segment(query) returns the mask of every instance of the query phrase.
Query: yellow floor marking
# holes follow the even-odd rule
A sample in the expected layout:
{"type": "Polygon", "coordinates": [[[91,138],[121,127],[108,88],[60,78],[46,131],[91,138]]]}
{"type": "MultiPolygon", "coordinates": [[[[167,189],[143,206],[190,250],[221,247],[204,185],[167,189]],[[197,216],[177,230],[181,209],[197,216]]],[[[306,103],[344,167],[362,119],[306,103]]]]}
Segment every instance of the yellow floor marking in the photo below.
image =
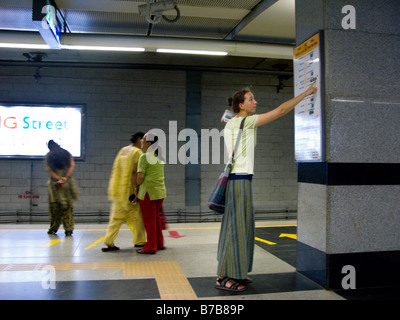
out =
{"type": "Polygon", "coordinates": [[[103,237],[99,239],[92,244],[85,248],[83,249],[86,250],[87,250],[95,246],[99,243],[103,241],[105,237],[103,237]]]}
{"type": "Polygon", "coordinates": [[[295,239],[297,239],[297,235],[295,234],[291,234],[281,233],[279,237],[279,238],[283,237],[287,237],[293,239],[297,240],[295,239]]]}
{"type": "Polygon", "coordinates": [[[265,243],[271,245],[276,245],[276,243],[265,240],[257,237],[255,237],[255,240],[265,243]]]}
{"type": "Polygon", "coordinates": [[[51,265],[57,270],[95,270],[118,269],[122,269],[124,276],[135,276],[133,277],[147,276],[154,277],[156,281],[160,296],[162,300],[197,300],[198,298],[177,261],[148,261],[144,262],[117,262],[95,263],[62,263],[40,264],[10,264],[0,265],[0,271],[40,271],[45,265],[51,265]]]}
{"type": "Polygon", "coordinates": [[[196,300],[197,297],[185,275],[177,262],[178,261],[159,261],[161,262],[151,264],[152,270],[155,277],[158,288],[160,295],[163,300],[196,300]]]}
{"type": "Polygon", "coordinates": [[[49,243],[48,243],[39,247],[43,248],[47,248],[61,242],[65,242],[65,240],[57,239],[55,240],[50,240],[49,243]]]}
{"type": "Polygon", "coordinates": [[[125,262],[123,268],[124,276],[128,277],[131,276],[138,276],[136,277],[144,276],[142,277],[148,276],[153,274],[153,270],[149,270],[149,262],[135,262],[134,264],[130,262],[125,262]]]}

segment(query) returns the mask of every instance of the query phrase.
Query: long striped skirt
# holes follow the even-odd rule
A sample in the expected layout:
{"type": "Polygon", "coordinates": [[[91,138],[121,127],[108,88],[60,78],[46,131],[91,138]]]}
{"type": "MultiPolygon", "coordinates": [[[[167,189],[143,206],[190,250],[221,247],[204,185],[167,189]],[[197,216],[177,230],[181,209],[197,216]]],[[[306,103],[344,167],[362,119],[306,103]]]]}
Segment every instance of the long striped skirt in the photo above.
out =
{"type": "Polygon", "coordinates": [[[226,191],[226,203],[225,212],[222,220],[219,241],[217,258],[218,260],[218,266],[217,275],[238,279],[246,279],[248,272],[252,271],[254,248],[254,231],[255,225],[254,218],[252,192],[252,175],[238,175],[232,174],[229,178],[226,191]]]}

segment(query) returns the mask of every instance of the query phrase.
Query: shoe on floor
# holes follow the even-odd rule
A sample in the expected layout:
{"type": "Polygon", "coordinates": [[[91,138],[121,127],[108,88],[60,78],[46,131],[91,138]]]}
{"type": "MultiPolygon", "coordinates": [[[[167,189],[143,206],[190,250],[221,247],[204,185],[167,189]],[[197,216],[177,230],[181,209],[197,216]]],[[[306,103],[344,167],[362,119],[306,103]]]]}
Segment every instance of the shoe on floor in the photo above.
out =
{"type": "Polygon", "coordinates": [[[120,250],[120,248],[115,246],[111,247],[108,247],[100,249],[104,252],[113,251],[120,250]]]}

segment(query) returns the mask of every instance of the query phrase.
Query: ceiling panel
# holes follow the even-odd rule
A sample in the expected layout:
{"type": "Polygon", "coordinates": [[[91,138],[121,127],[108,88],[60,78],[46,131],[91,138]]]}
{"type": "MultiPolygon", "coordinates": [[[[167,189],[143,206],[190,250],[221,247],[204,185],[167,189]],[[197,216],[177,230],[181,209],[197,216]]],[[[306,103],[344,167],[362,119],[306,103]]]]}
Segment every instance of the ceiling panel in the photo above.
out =
{"type": "MultiPolygon", "coordinates": [[[[291,44],[295,43],[295,33],[294,12],[295,0],[176,0],[180,13],[180,19],[173,23],[168,22],[163,19],[157,24],[149,24],[144,16],[139,15],[138,6],[147,3],[143,0],[56,0],[57,5],[65,17],[71,33],[83,35],[95,34],[106,39],[123,35],[147,38],[178,39],[187,38],[201,41],[203,39],[228,42],[245,41],[260,43],[291,44]]],[[[0,0],[0,35],[8,30],[27,31],[38,31],[32,21],[32,0],[0,0]]],[[[125,54],[96,53],[92,52],[65,52],[68,50],[49,50],[47,54],[47,60],[56,61],[70,61],[95,62],[112,62],[119,63],[136,59],[127,59],[125,54]]],[[[237,59],[229,58],[205,58],[181,57],[173,55],[166,57],[161,57],[153,52],[140,55],[140,58],[135,60],[145,64],[157,63],[167,60],[170,65],[190,61],[194,64],[201,63],[214,66],[220,64],[226,66],[232,62],[232,67],[236,67],[237,59]]],[[[253,59],[244,55],[244,59],[249,59],[249,63],[241,64],[254,69],[271,68],[278,59],[267,56],[263,59],[257,58],[253,59]]],[[[14,60],[24,60],[20,50],[6,49],[0,49],[0,61],[14,60]]],[[[176,17],[176,10],[171,10],[163,13],[167,18],[172,19],[176,17]]]]}
{"type": "MultiPolygon", "coordinates": [[[[153,26],[151,35],[158,36],[172,36],[176,37],[203,38],[216,39],[224,39],[227,34],[240,22],[240,20],[218,19],[195,17],[182,17],[175,23],[170,23],[163,20],[159,23],[153,26]]],[[[171,20],[174,16],[168,16],[171,20]]]]}
{"type": "Polygon", "coordinates": [[[35,26],[32,22],[32,8],[8,7],[0,7],[0,30],[37,30],[35,26]]]}
{"type": "Polygon", "coordinates": [[[114,34],[146,35],[148,26],[148,23],[141,18],[138,14],[132,13],[110,12],[84,11],[74,10],[66,10],[64,14],[69,27],[72,33],[91,33],[114,34]]]}
{"type": "MultiPolygon", "coordinates": [[[[253,38],[259,41],[269,41],[273,38],[282,38],[293,39],[295,34],[294,19],[294,6],[295,0],[281,0],[277,1],[267,0],[175,0],[181,13],[181,17],[176,23],[169,23],[163,20],[158,24],[153,25],[154,32],[160,35],[171,37],[193,36],[220,39],[230,31],[256,9],[270,3],[263,12],[259,13],[249,20],[236,36],[244,38],[253,38]]],[[[144,16],[139,15],[138,6],[146,3],[145,1],[131,0],[55,0],[58,6],[64,14],[72,32],[80,33],[129,34],[143,35],[150,27],[144,16]]],[[[0,30],[36,30],[31,21],[32,0],[0,0],[0,30]]],[[[177,15],[173,9],[164,13],[169,19],[173,18],[177,15]]]]}
{"type": "MultiPolygon", "coordinates": [[[[250,10],[254,7],[259,3],[263,1],[261,0],[177,0],[177,5],[184,5],[197,7],[198,6],[213,8],[213,7],[230,8],[238,8],[243,9],[250,10]]],[[[142,2],[140,1],[135,1],[138,2],[142,2]]]]}
{"type": "Polygon", "coordinates": [[[280,0],[274,4],[267,10],[266,10],[259,15],[249,24],[240,31],[235,39],[240,40],[264,41],[285,42],[294,43],[296,35],[295,28],[295,0],[280,0]]]}

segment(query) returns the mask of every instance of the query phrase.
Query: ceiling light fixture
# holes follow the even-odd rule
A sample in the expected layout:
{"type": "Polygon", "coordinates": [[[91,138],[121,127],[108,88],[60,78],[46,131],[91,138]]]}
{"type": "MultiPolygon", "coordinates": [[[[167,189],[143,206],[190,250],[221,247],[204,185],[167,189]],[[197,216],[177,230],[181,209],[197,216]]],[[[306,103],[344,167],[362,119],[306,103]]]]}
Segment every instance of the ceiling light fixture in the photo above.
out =
{"type": "Polygon", "coordinates": [[[62,44],[61,49],[78,50],[83,50],[104,51],[120,51],[137,52],[141,52],[145,51],[145,48],[135,47],[123,47],[103,46],[91,46],[71,45],[63,45],[62,44]]]}
{"type": "Polygon", "coordinates": [[[156,50],[156,51],[162,53],[169,53],[188,54],[207,55],[225,56],[228,55],[228,52],[220,51],[216,51],[196,50],[192,50],[174,49],[163,49],[161,48],[156,50]]]}
{"type": "Polygon", "coordinates": [[[46,44],[32,44],[14,43],[0,43],[0,48],[10,48],[33,49],[50,49],[50,46],[46,44]]]}

